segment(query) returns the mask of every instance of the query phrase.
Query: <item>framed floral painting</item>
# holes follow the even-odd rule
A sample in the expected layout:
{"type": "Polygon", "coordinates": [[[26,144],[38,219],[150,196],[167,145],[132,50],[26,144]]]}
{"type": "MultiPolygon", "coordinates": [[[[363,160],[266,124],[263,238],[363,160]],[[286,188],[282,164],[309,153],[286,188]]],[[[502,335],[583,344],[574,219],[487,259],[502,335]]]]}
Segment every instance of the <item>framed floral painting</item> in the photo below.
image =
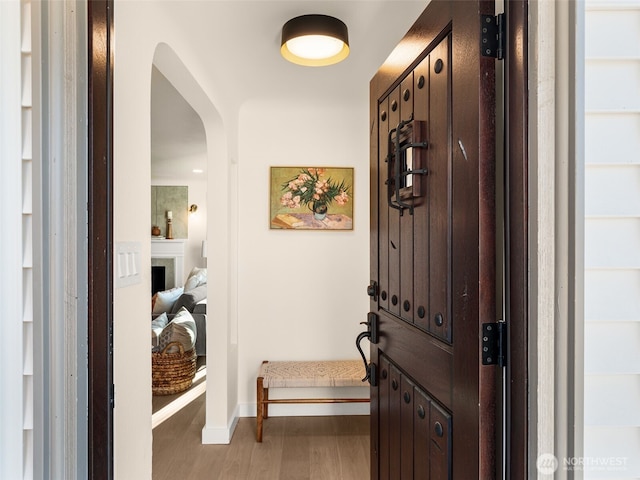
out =
{"type": "Polygon", "coordinates": [[[270,229],[353,230],[353,201],[354,169],[349,167],[271,167],[270,178],[270,229]]]}

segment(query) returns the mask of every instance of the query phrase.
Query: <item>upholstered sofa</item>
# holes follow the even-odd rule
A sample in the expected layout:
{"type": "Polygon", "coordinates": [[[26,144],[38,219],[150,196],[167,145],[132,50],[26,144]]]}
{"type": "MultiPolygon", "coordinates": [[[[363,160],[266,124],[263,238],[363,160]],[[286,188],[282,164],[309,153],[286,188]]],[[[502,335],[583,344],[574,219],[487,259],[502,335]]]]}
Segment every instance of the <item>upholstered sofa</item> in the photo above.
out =
{"type": "MultiPolygon", "coordinates": [[[[196,331],[195,345],[196,355],[201,356],[206,355],[206,328],[207,316],[206,312],[207,298],[207,284],[205,283],[185,291],[183,287],[165,292],[159,292],[157,297],[153,304],[153,308],[152,320],[156,319],[165,312],[169,323],[175,318],[177,313],[184,307],[189,312],[195,323],[196,331]],[[179,295],[176,299],[170,295],[172,291],[174,296],[179,295]]],[[[152,334],[152,342],[155,337],[152,334]]]]}

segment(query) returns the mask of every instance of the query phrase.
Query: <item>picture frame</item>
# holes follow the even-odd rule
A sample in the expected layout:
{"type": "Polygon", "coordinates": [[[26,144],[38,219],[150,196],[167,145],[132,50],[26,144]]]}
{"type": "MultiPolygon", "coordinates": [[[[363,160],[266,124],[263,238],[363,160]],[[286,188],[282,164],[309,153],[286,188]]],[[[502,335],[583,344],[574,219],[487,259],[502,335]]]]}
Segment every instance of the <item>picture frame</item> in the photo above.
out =
{"type": "Polygon", "coordinates": [[[270,210],[269,217],[270,229],[279,230],[339,230],[346,231],[353,230],[354,178],[354,167],[328,167],[272,166],[270,170],[270,210]]]}

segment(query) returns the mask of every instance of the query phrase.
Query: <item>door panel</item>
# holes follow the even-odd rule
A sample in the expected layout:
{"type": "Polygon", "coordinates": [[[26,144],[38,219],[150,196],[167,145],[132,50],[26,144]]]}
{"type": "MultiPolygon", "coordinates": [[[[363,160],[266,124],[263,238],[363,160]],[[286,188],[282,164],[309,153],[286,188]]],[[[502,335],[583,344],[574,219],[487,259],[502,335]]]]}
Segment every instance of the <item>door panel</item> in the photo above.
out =
{"type": "MultiPolygon", "coordinates": [[[[388,310],[389,304],[389,251],[388,226],[389,217],[386,196],[383,194],[379,196],[379,203],[377,211],[379,225],[379,254],[381,259],[386,259],[375,264],[379,272],[377,278],[372,271],[372,278],[376,278],[379,285],[379,303],[380,307],[388,310]]],[[[390,110],[389,99],[386,98],[380,102],[380,106],[378,114],[379,120],[379,125],[378,146],[380,158],[386,158],[388,154],[388,139],[390,119],[389,118],[390,110]]],[[[379,175],[378,182],[371,190],[377,192],[379,191],[384,193],[388,187],[385,183],[386,179],[386,175],[379,175]]],[[[377,178],[372,175],[372,180],[377,178]]],[[[374,238],[377,243],[378,238],[374,238]]]]}
{"type": "MultiPolygon", "coordinates": [[[[390,385],[391,381],[390,374],[390,363],[382,356],[379,363],[380,367],[380,377],[378,383],[378,390],[381,393],[372,400],[379,401],[379,421],[376,428],[379,432],[379,436],[372,435],[372,450],[384,452],[390,452],[390,385]]],[[[381,478],[390,478],[390,455],[384,455],[380,457],[379,470],[381,478]]],[[[376,463],[376,471],[379,467],[376,463]]]]}
{"type": "Polygon", "coordinates": [[[430,85],[429,126],[429,176],[431,213],[430,218],[430,244],[428,269],[431,280],[429,294],[429,331],[447,341],[451,341],[451,322],[449,317],[450,291],[450,279],[448,274],[451,270],[450,231],[452,213],[451,208],[451,146],[449,129],[450,123],[451,88],[451,64],[448,53],[451,36],[447,35],[431,53],[430,85]]]}
{"type": "Polygon", "coordinates": [[[382,367],[380,388],[388,388],[388,409],[383,416],[388,421],[389,437],[380,443],[382,452],[388,451],[388,455],[381,457],[380,468],[381,478],[402,479],[421,478],[446,479],[451,467],[451,417],[446,410],[435,404],[432,398],[407,375],[382,355],[379,362],[382,367]],[[413,435],[405,434],[413,431],[413,435]],[[384,449],[388,444],[388,450],[384,449]]]}
{"type": "MultiPolygon", "coordinates": [[[[400,242],[400,216],[396,214],[385,205],[385,209],[389,211],[388,216],[388,246],[389,292],[389,311],[399,317],[400,310],[399,299],[400,291],[400,256],[399,252],[400,242]]],[[[390,107],[389,118],[389,124],[390,132],[400,121],[400,88],[398,85],[389,96],[389,103],[390,107]]],[[[385,181],[388,193],[394,186],[393,182],[387,182],[388,178],[385,181]]],[[[385,162],[383,157],[381,168],[385,163],[388,170],[392,167],[391,162],[385,162]]],[[[386,197],[384,202],[388,203],[386,197]]],[[[380,262],[385,262],[382,258],[380,262]]]]}
{"type": "Polygon", "coordinates": [[[422,479],[429,478],[430,456],[430,448],[431,444],[430,437],[430,402],[425,393],[414,387],[414,427],[415,431],[414,436],[414,478],[422,479]]]}
{"type": "Polygon", "coordinates": [[[493,2],[433,0],[371,83],[371,162],[372,210],[371,277],[379,287],[371,302],[371,311],[377,313],[379,341],[371,346],[371,362],[379,366],[371,391],[372,473],[373,479],[495,479],[496,469],[496,367],[481,365],[480,338],[483,323],[496,321],[495,236],[495,60],[480,57],[480,13],[493,13],[493,2]]]}
{"type": "MultiPolygon", "coordinates": [[[[402,375],[399,392],[401,407],[401,432],[413,431],[414,425],[414,407],[413,403],[414,393],[414,384],[402,375]]],[[[413,463],[414,459],[413,444],[413,438],[407,435],[403,435],[400,440],[401,444],[401,474],[400,478],[405,479],[409,479],[413,478],[414,472],[413,463]]]]}
{"type": "Polygon", "coordinates": [[[400,386],[400,372],[395,366],[390,365],[390,385],[389,396],[390,414],[389,418],[390,422],[390,441],[389,450],[390,478],[403,478],[400,476],[401,468],[401,431],[402,433],[400,402],[399,390],[400,386]]]}
{"type": "MultiPolygon", "coordinates": [[[[428,262],[430,249],[430,210],[432,202],[431,184],[424,175],[412,179],[419,184],[424,196],[415,198],[413,219],[414,225],[414,242],[413,247],[415,259],[423,259],[422,264],[416,265],[413,278],[414,290],[413,294],[414,300],[414,321],[415,325],[425,331],[429,331],[430,315],[430,275],[428,262]]],[[[429,127],[430,83],[429,77],[430,55],[420,62],[414,71],[414,118],[418,121],[425,122],[427,131],[429,127]]],[[[429,172],[427,176],[432,175],[431,156],[432,148],[430,144],[427,149],[422,152],[419,168],[427,168],[429,172]]]]}
{"type": "Polygon", "coordinates": [[[430,478],[435,479],[443,479],[450,478],[450,466],[449,462],[450,452],[450,444],[451,418],[449,414],[431,402],[430,423],[429,422],[430,431],[430,471],[430,478]]]}
{"type": "MultiPolygon", "coordinates": [[[[400,283],[400,306],[401,318],[408,322],[413,323],[413,278],[414,274],[413,255],[414,215],[399,215],[400,225],[400,271],[402,280],[400,283]]],[[[413,74],[409,73],[402,81],[400,85],[400,119],[405,121],[413,117],[413,74]]],[[[413,179],[411,175],[404,179],[407,184],[412,184],[413,179]]],[[[412,162],[407,160],[407,169],[412,162]]]]}

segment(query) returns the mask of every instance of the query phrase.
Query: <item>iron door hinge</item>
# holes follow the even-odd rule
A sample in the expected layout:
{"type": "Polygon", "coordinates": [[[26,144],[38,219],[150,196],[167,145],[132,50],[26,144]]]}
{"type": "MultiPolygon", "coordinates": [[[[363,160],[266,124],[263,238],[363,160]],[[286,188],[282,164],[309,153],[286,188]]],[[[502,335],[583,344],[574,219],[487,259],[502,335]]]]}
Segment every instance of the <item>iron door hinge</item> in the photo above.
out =
{"type": "Polygon", "coordinates": [[[501,367],[505,367],[507,362],[507,324],[504,322],[498,322],[494,323],[486,323],[482,324],[482,365],[497,365],[501,367]]]}
{"type": "Polygon", "coordinates": [[[481,51],[483,56],[495,58],[499,60],[504,59],[505,52],[506,32],[506,18],[504,12],[495,16],[489,15],[481,15],[481,51]]]}

